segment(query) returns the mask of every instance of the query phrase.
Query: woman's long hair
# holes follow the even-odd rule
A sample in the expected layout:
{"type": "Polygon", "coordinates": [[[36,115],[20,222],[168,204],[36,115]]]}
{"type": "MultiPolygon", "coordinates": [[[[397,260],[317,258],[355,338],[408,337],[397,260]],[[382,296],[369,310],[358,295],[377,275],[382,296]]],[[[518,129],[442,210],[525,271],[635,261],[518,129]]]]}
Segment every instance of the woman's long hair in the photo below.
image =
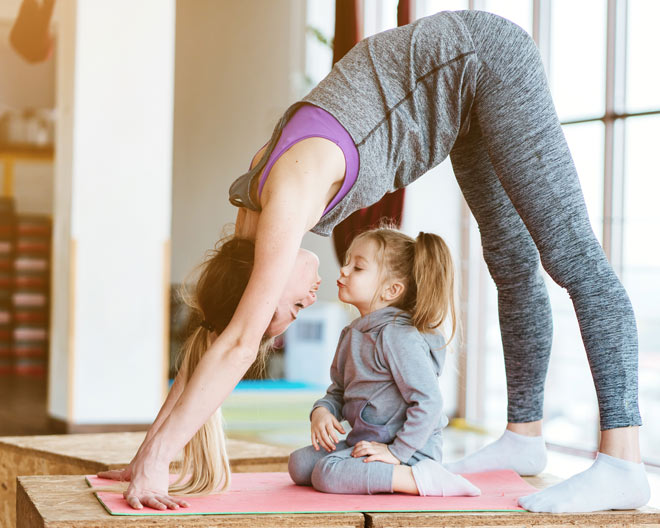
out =
{"type": "MultiPolygon", "coordinates": [[[[180,370],[187,384],[201,359],[216,338],[228,325],[247,285],[254,264],[254,241],[231,236],[220,240],[198,269],[199,277],[193,292],[188,291],[184,285],[181,292],[183,300],[191,309],[191,325],[194,329],[183,345],[180,355],[180,370]],[[204,320],[213,327],[214,332],[199,325],[204,320]]],[[[170,487],[170,493],[191,494],[219,493],[229,488],[231,476],[230,467],[222,424],[221,407],[208,420],[183,448],[183,459],[178,478],[170,487]]],[[[260,364],[263,370],[272,339],[262,339],[256,363],[260,364]]]]}

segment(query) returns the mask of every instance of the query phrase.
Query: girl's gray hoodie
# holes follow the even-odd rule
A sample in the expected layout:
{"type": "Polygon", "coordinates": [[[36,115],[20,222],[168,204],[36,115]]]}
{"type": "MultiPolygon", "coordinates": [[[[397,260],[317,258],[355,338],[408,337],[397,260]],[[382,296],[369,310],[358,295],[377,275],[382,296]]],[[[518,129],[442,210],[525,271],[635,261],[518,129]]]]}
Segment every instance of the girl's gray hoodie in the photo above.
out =
{"type": "Polygon", "coordinates": [[[349,447],[361,440],[375,441],[388,444],[393,455],[406,464],[416,451],[438,461],[442,460],[442,430],[449,422],[443,411],[438,378],[442,370],[445,356],[445,340],[438,333],[420,333],[411,323],[409,315],[398,308],[386,307],[359,318],[343,329],[331,368],[331,383],[324,397],[315,402],[313,409],[320,406],[327,408],[339,421],[346,419],[353,428],[346,439],[349,447]]]}

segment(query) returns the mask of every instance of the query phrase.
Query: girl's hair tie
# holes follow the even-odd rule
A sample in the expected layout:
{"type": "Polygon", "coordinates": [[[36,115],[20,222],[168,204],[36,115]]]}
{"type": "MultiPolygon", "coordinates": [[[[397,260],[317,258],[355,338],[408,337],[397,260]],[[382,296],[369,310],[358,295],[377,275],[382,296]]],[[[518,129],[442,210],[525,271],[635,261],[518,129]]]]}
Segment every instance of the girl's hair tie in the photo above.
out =
{"type": "Polygon", "coordinates": [[[216,331],[213,325],[207,321],[206,320],[202,320],[199,326],[200,326],[211,332],[215,332],[216,331]]]}

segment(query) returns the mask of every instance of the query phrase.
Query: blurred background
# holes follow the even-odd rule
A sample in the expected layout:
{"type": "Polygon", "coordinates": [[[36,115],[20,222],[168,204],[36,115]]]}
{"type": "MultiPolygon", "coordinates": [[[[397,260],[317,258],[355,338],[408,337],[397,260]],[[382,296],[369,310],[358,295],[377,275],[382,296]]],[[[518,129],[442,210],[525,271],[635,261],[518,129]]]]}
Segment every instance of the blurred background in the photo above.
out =
{"type": "MultiPolygon", "coordinates": [[[[337,0],[224,0],[58,0],[49,26],[51,38],[37,63],[19,55],[9,41],[22,1],[0,1],[0,395],[0,435],[11,435],[144,429],[156,415],[174,372],[178,349],[188,330],[187,312],[178,291],[237,214],[227,199],[228,185],[246,170],[254,153],[267,141],[278,117],[331,70],[335,33],[347,29],[335,14],[353,8],[357,39],[397,26],[397,0],[337,0]]],[[[418,0],[404,3],[412,20],[446,9],[482,9],[509,18],[533,36],[540,48],[560,118],[579,173],[594,230],[632,299],[639,330],[641,437],[645,462],[660,466],[660,207],[660,164],[656,155],[660,126],[660,70],[656,67],[660,36],[654,25],[660,17],[660,2],[647,0],[418,0]]],[[[458,268],[462,334],[452,347],[441,383],[453,428],[497,436],[506,424],[506,390],[495,288],[483,263],[478,231],[453,178],[448,159],[405,191],[401,229],[414,235],[420,230],[435,231],[447,240],[458,268]]],[[[331,240],[307,234],[303,245],[321,257],[319,302],[304,312],[279,342],[264,377],[251,371],[222,407],[228,432],[232,436],[295,447],[308,443],[310,407],[329,384],[329,367],[340,330],[355,315],[335,299],[338,266],[331,240]]],[[[598,412],[592,380],[571,303],[566,292],[547,278],[554,313],[554,342],[545,395],[545,437],[554,448],[591,455],[598,442],[598,412]]]]}

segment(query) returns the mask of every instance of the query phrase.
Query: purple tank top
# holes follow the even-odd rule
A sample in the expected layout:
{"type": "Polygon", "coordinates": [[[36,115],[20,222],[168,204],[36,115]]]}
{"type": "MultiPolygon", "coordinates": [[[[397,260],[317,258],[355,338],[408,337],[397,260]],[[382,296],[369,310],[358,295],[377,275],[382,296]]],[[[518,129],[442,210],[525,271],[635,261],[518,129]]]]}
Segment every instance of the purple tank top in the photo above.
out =
{"type": "Polygon", "coordinates": [[[266,164],[263,169],[258,187],[258,195],[260,196],[266,180],[273,165],[287,150],[300,141],[307,138],[318,137],[327,139],[338,145],[344,154],[346,167],[344,180],[339,190],[324,210],[323,215],[330,211],[348,192],[356,181],[359,169],[359,154],[352,138],[342,125],[330,114],[319,107],[309,104],[304,104],[295,113],[286,124],[282,130],[281,135],[266,164]]]}

